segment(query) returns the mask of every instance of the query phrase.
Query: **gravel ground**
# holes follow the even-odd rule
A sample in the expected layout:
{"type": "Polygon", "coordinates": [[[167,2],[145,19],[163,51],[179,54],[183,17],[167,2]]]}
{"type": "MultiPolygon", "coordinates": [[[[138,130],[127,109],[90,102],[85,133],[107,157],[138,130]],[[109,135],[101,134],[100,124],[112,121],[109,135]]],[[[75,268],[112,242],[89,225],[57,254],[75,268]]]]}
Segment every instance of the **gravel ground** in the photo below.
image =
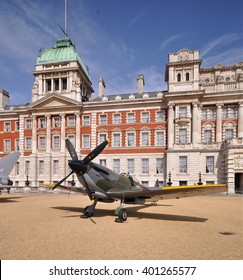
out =
{"type": "Polygon", "coordinates": [[[176,200],[169,200],[159,201],[157,206],[126,205],[128,212],[128,220],[123,223],[115,223],[114,211],[119,204],[118,202],[110,204],[98,203],[94,217],[90,219],[80,219],[80,214],[86,205],[90,205],[89,198],[79,195],[39,193],[31,194],[8,194],[4,193],[0,198],[0,259],[4,260],[29,259],[34,260],[69,259],[86,260],[90,259],[99,260],[122,260],[183,259],[230,260],[243,259],[243,195],[228,196],[220,195],[195,197],[176,200]]]}

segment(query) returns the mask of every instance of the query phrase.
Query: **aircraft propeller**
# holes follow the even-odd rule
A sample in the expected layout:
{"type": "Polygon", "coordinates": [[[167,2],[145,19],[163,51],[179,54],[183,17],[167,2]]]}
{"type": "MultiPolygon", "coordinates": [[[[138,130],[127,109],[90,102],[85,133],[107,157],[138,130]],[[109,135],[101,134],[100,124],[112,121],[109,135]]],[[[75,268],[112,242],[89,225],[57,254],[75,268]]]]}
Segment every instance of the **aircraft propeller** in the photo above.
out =
{"type": "Polygon", "coordinates": [[[93,150],[82,160],[78,160],[78,156],[73,145],[69,139],[66,139],[66,145],[72,160],[69,161],[69,165],[72,171],[65,177],[57,183],[54,185],[53,190],[60,186],[66,179],[74,173],[76,174],[78,178],[83,184],[87,191],[88,197],[89,195],[90,200],[92,200],[92,194],[88,185],[87,181],[85,180],[84,173],[86,173],[88,165],[92,160],[100,154],[107,145],[109,141],[107,140],[103,142],[99,145],[93,150]]]}

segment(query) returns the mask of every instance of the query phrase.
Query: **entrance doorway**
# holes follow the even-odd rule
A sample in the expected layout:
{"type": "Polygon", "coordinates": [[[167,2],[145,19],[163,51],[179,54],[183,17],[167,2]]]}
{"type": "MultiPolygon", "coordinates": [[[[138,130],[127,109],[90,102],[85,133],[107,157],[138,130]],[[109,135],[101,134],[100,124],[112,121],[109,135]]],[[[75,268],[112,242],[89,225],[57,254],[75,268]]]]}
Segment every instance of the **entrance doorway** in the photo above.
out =
{"type": "Polygon", "coordinates": [[[235,193],[243,193],[243,173],[235,173],[235,193]]]}

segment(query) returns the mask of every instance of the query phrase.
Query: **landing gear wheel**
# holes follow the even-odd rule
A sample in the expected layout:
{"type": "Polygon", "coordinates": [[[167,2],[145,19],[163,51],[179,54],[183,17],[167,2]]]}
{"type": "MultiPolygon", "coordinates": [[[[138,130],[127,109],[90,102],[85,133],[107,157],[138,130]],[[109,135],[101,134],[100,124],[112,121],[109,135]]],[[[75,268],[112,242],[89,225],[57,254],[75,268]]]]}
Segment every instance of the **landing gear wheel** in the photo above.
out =
{"type": "Polygon", "coordinates": [[[89,218],[93,216],[93,212],[91,212],[87,211],[90,206],[86,206],[88,207],[85,207],[84,212],[84,214],[79,217],[83,218],[89,218]]]}
{"type": "Polygon", "coordinates": [[[115,221],[117,222],[121,222],[122,223],[127,220],[128,214],[126,209],[122,208],[122,210],[121,208],[118,214],[118,219],[117,217],[115,221]]]}

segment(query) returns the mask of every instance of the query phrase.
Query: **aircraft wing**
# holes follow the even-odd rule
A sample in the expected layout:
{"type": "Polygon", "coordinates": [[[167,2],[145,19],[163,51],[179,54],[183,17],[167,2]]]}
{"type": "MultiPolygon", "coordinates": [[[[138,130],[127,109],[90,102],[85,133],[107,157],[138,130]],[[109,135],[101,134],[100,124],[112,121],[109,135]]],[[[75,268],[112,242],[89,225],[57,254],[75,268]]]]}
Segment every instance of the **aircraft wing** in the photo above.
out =
{"type": "Polygon", "coordinates": [[[184,197],[188,197],[208,194],[226,192],[227,188],[226,184],[211,184],[207,185],[184,186],[173,186],[160,188],[154,187],[156,188],[137,189],[131,190],[133,189],[129,189],[122,191],[116,189],[112,189],[107,192],[107,196],[111,198],[115,198],[119,199],[124,197],[125,198],[138,198],[151,200],[170,199],[184,197]]]}

